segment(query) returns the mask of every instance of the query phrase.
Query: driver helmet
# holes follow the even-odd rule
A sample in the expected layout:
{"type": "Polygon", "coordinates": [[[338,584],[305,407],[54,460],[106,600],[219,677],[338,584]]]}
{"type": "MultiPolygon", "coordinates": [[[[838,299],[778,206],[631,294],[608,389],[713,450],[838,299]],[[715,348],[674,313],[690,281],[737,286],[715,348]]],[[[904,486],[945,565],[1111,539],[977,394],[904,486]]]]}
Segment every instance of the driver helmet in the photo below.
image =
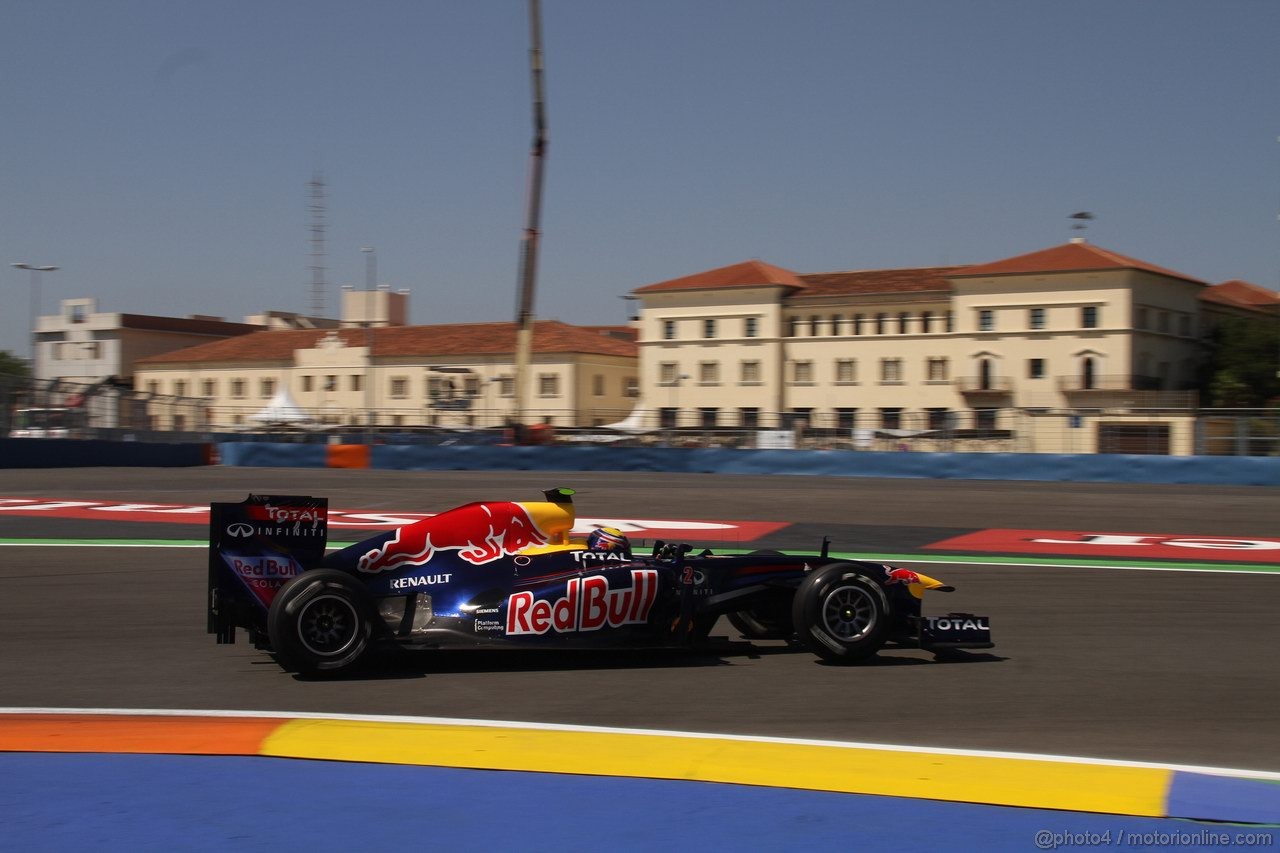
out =
{"type": "Polygon", "coordinates": [[[587,547],[588,551],[607,552],[614,552],[629,555],[631,550],[628,538],[617,528],[609,527],[600,527],[593,530],[587,538],[587,547]]]}

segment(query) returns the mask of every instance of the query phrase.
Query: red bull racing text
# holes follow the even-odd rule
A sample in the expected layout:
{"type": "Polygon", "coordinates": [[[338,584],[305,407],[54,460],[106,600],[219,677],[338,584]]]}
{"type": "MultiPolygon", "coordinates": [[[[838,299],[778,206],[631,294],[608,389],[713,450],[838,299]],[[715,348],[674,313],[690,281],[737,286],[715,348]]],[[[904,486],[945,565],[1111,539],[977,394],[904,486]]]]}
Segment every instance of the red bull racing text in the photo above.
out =
{"type": "Polygon", "coordinates": [[[604,576],[571,579],[567,582],[566,594],[556,601],[536,600],[532,592],[520,592],[509,596],[506,623],[506,635],[540,635],[552,631],[562,633],[595,631],[603,628],[646,623],[657,595],[658,573],[653,570],[634,570],[630,572],[632,585],[627,589],[612,589],[604,576]]]}

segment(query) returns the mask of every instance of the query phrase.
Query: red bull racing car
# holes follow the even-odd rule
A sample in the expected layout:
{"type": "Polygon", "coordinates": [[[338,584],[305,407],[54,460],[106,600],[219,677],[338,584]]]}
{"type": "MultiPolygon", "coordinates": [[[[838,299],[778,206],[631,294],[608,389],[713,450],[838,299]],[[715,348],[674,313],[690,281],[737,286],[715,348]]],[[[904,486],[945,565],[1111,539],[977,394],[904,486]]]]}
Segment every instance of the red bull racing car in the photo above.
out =
{"type": "Polygon", "coordinates": [[[960,612],[929,618],[921,614],[924,591],[953,589],[926,575],[881,564],[831,560],[825,539],[819,553],[724,555],[659,542],[644,556],[616,544],[599,551],[569,537],[575,521],[572,489],[546,490],[543,502],[494,501],[468,504],[327,553],[327,500],[302,496],[249,496],[244,502],[211,504],[208,579],[208,630],[221,643],[235,642],[236,628],[245,628],[255,646],[272,651],[284,667],[307,673],[337,673],[354,667],[374,649],[391,645],[418,647],[500,645],[569,648],[682,646],[702,641],[723,615],[748,639],[790,639],[832,663],[847,664],[864,660],[888,644],[936,651],[992,647],[988,618],[960,612]]]}

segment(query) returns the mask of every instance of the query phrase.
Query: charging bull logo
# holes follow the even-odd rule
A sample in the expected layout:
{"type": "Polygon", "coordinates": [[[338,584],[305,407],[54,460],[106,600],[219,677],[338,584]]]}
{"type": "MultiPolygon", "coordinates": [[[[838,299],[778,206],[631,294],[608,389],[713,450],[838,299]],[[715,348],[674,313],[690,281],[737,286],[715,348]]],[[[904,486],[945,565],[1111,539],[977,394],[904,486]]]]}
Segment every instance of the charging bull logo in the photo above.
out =
{"type": "Polygon", "coordinates": [[[418,566],[426,563],[439,551],[458,551],[461,558],[475,565],[485,564],[533,545],[543,545],[550,541],[521,504],[513,502],[489,502],[469,504],[441,515],[399,528],[392,537],[359,558],[358,569],[363,572],[374,573],[409,565],[418,566]]]}
{"type": "Polygon", "coordinates": [[[886,575],[886,585],[891,585],[896,583],[911,584],[915,584],[920,583],[920,576],[915,572],[906,569],[898,568],[892,568],[886,575]]]}

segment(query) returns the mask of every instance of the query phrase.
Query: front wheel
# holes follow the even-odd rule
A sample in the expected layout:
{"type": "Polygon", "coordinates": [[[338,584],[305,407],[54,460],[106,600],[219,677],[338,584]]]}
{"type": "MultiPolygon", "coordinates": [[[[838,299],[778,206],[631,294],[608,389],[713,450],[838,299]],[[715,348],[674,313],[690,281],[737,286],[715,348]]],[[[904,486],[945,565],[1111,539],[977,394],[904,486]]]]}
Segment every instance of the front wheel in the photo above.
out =
{"type": "Polygon", "coordinates": [[[804,579],[797,590],[791,606],[798,639],[813,652],[828,662],[840,664],[856,663],[874,655],[885,643],[889,627],[889,605],[882,587],[862,573],[860,567],[846,563],[836,563],[816,570],[804,579]]]}
{"type": "Polygon", "coordinates": [[[304,673],[334,673],[354,667],[369,648],[372,632],[368,596],[358,582],[342,572],[328,569],[305,571],[283,586],[273,600],[268,613],[268,635],[273,649],[283,664],[304,673]]]}

